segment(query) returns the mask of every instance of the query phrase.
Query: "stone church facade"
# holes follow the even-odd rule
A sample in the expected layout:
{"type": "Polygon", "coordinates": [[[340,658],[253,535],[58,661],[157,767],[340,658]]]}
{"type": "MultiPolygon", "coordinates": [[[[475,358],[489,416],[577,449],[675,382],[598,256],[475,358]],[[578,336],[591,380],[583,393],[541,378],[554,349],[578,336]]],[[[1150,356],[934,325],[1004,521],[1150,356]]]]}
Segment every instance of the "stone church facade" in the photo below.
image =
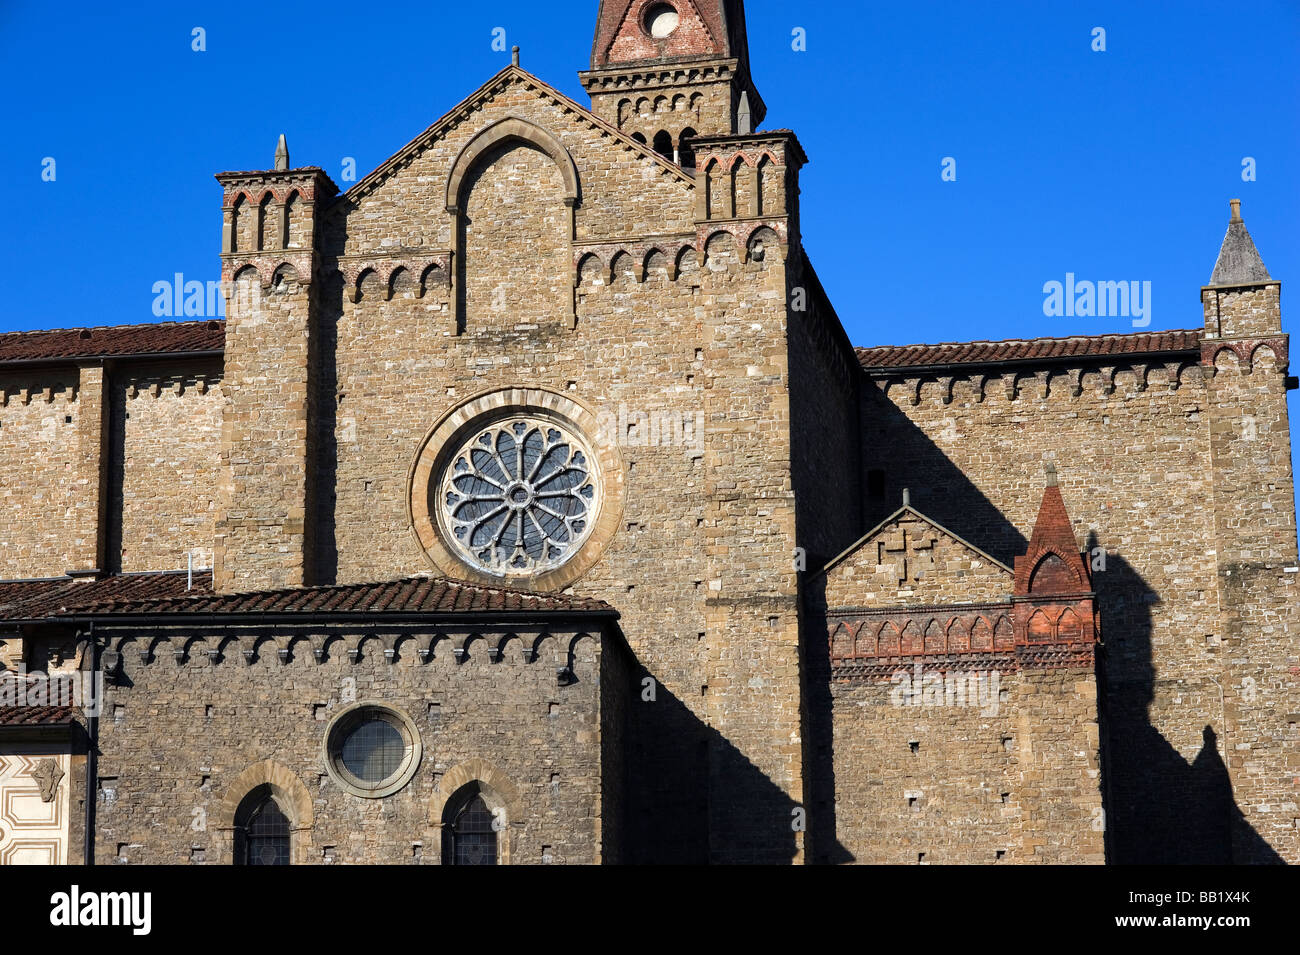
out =
{"type": "Polygon", "coordinates": [[[156,863],[906,863],[1297,862],[1300,856],[1296,527],[1286,402],[1290,378],[1279,297],[1235,206],[1196,328],[1179,331],[933,346],[853,348],[801,243],[799,171],[808,160],[792,131],[759,131],[767,110],[751,75],[741,0],[602,0],[583,106],[513,63],[344,193],[319,167],[293,167],[282,139],[272,170],[220,173],[225,320],[0,335],[0,784],[27,815],[0,816],[0,861],[156,863]],[[77,673],[96,705],[55,691],[77,673]]]}

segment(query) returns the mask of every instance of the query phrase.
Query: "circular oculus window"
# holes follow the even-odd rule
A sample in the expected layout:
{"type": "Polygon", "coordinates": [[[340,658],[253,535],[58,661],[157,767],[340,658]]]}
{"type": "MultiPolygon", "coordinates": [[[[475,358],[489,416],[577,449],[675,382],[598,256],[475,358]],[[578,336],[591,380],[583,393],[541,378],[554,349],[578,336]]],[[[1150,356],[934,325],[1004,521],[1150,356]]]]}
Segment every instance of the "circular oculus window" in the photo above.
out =
{"type": "Polygon", "coordinates": [[[680,23],[680,16],[676,9],[669,4],[659,3],[651,6],[647,11],[645,17],[645,30],[651,37],[657,39],[663,39],[668,37],[677,30],[680,23]]]}
{"type": "Polygon", "coordinates": [[[367,798],[380,798],[398,791],[412,779],[420,763],[421,747],[418,732],[410,719],[397,711],[376,703],[361,703],[349,707],[336,716],[327,729],[325,737],[325,763],[330,776],[347,792],[367,798]]]}
{"type": "Polygon", "coordinates": [[[563,566],[582,547],[592,531],[599,502],[599,479],[592,454],[584,441],[559,422],[535,416],[515,416],[475,430],[445,461],[437,512],[443,535],[461,560],[480,571],[495,576],[531,577],[563,566]]]}
{"type": "Polygon", "coordinates": [[[441,576],[487,586],[511,586],[542,592],[559,591],[585,576],[618,532],[625,493],[623,464],[610,411],[597,413],[569,395],[531,388],[508,388],[484,392],[445,412],[419,445],[408,476],[408,517],[415,542],[441,576]]]}

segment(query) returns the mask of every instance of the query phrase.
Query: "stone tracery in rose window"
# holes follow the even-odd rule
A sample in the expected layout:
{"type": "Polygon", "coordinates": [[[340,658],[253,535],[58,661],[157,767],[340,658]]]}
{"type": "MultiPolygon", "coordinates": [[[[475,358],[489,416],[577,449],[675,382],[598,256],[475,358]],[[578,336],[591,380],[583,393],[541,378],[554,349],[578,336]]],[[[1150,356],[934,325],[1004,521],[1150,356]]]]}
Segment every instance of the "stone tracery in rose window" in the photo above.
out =
{"type": "Polygon", "coordinates": [[[515,417],[477,430],[448,460],[442,482],[440,517],[448,542],[463,560],[479,570],[502,576],[527,576],[558,568],[577,552],[591,532],[598,491],[598,477],[593,473],[592,456],[585,444],[560,423],[537,417],[515,417]]]}

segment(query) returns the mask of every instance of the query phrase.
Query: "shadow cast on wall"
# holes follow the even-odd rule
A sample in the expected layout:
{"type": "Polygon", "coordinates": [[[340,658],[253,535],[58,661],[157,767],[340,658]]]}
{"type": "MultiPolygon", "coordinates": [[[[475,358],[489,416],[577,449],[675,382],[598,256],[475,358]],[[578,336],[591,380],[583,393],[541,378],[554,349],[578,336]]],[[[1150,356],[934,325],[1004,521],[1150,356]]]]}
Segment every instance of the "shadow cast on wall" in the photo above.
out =
{"type": "MultiPolygon", "coordinates": [[[[1153,657],[1151,608],[1159,596],[1122,555],[1112,555],[1094,577],[1103,641],[1097,660],[1102,751],[1102,798],[1107,826],[1107,860],[1112,864],[1281,863],[1281,857],[1250,825],[1235,802],[1230,775],[1217,746],[1225,727],[1206,722],[1198,755],[1188,761],[1153,723],[1151,710],[1160,676],[1153,657]]],[[[911,489],[912,506],[1009,565],[1027,549],[1028,539],[937,445],[873,385],[867,385],[862,420],[868,423],[863,468],[883,470],[887,489],[883,498],[866,502],[865,525],[872,528],[897,508],[903,486],[911,489]]],[[[817,620],[810,620],[808,716],[815,742],[811,756],[810,800],[823,824],[812,831],[813,860],[821,862],[849,861],[835,840],[835,782],[828,653],[817,620]]],[[[1089,536],[1089,549],[1104,544],[1089,536]]]]}
{"type": "Polygon", "coordinates": [[[629,850],[627,862],[638,864],[789,864],[797,854],[796,824],[803,815],[798,804],[715,729],[707,725],[646,669],[639,667],[632,689],[627,777],[629,850]],[[645,699],[645,678],[654,680],[654,700],[645,699]]]}
{"type": "Polygon", "coordinates": [[[315,379],[312,414],[311,459],[314,463],[311,509],[314,518],[310,531],[310,582],[319,585],[337,584],[338,568],[337,532],[338,409],[340,400],[337,361],[339,325],[343,315],[344,282],[340,273],[331,269],[319,292],[318,315],[310,363],[315,379]]]}

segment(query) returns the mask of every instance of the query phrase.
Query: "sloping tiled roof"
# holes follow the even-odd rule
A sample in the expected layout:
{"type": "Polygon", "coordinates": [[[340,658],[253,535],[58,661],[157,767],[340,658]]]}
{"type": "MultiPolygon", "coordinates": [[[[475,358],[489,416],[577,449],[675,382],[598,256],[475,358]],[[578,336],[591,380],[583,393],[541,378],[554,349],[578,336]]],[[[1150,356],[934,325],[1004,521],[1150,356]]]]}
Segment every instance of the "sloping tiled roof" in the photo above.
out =
{"type": "Polygon", "coordinates": [[[497,611],[514,612],[561,611],[613,612],[604,601],[589,598],[532,593],[483,587],[439,578],[412,577],[390,582],[289,589],[229,595],[193,594],[140,600],[118,599],[88,605],[82,609],[96,613],[147,614],[390,613],[432,613],[497,611]]]}
{"type": "Polygon", "coordinates": [[[76,707],[61,705],[59,706],[12,706],[0,707],[0,727],[17,727],[58,726],[72,724],[76,718],[76,707]]]}
{"type": "Polygon", "coordinates": [[[1058,338],[1018,339],[992,342],[948,343],[925,345],[884,346],[854,349],[862,367],[869,372],[886,369],[1088,358],[1097,357],[1175,353],[1199,354],[1201,335],[1200,330],[1172,330],[1167,331],[1058,338]]]}
{"type": "MultiPolygon", "coordinates": [[[[68,578],[34,582],[0,583],[0,620],[36,620],[63,614],[72,614],[92,606],[137,600],[160,599],[185,595],[188,582],[187,572],[170,572],[116,575],[97,580],[75,580],[68,578]]],[[[194,572],[193,581],[195,594],[212,594],[211,572],[194,572]]]]}
{"type": "Polygon", "coordinates": [[[57,615],[76,616],[209,614],[332,614],[506,612],[614,612],[609,604],[596,599],[488,588],[439,578],[415,577],[388,582],[290,589],[226,595],[212,593],[210,573],[195,574],[193,590],[186,592],[187,576],[184,572],[112,576],[92,582],[62,580],[42,582],[31,592],[4,604],[4,588],[33,586],[0,583],[0,620],[35,620],[57,615]]]}
{"type": "Polygon", "coordinates": [[[192,322],[172,322],[152,324],[38,331],[0,333],[0,364],[107,357],[193,353],[220,353],[224,349],[225,323],[217,319],[192,322]]]}
{"type": "Polygon", "coordinates": [[[45,596],[66,586],[71,582],[68,578],[60,578],[53,580],[45,580],[0,582],[0,620],[17,619],[12,612],[19,606],[30,600],[45,596]]]}

